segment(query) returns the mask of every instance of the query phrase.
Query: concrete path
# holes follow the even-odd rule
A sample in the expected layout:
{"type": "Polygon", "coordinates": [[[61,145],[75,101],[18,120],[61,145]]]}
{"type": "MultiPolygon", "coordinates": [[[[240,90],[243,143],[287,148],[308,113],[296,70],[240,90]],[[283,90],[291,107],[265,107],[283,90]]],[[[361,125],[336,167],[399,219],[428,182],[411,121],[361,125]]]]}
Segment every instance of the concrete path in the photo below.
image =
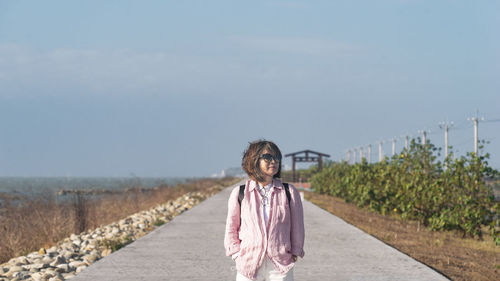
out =
{"type": "MultiPolygon", "coordinates": [[[[227,200],[232,188],[227,188],[218,194],[180,215],[170,222],[107,257],[100,260],[76,276],[73,280],[176,280],[215,280],[219,281],[234,280],[236,274],[232,260],[224,255],[223,241],[227,208],[227,200]]],[[[306,256],[296,264],[294,274],[297,281],[316,280],[449,280],[442,275],[325,211],[305,200],[304,206],[306,234],[305,249],[306,256]]]]}

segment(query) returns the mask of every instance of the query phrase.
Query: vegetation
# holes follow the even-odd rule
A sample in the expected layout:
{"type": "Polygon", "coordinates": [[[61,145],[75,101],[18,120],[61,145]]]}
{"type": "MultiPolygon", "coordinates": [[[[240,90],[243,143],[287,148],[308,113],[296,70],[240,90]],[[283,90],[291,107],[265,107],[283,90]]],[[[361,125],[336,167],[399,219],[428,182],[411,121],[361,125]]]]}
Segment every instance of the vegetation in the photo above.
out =
{"type": "MultiPolygon", "coordinates": [[[[166,201],[175,199],[188,192],[201,192],[207,194],[212,194],[233,183],[239,179],[231,178],[222,179],[203,179],[193,180],[173,186],[164,184],[154,188],[145,188],[137,186],[120,193],[94,195],[76,192],[73,196],[73,200],[57,200],[54,195],[44,194],[28,194],[24,197],[18,196],[12,197],[4,196],[0,202],[0,264],[14,257],[27,254],[42,247],[49,248],[73,233],[78,233],[111,223],[143,210],[147,210],[166,201]]],[[[124,245],[127,241],[105,241],[112,250],[124,245]]],[[[159,225],[161,221],[156,221],[155,225],[159,225]]]]}
{"type": "Polygon", "coordinates": [[[99,241],[99,245],[108,249],[109,249],[113,252],[114,252],[120,249],[133,242],[132,238],[128,236],[123,237],[115,239],[103,239],[99,241]]]}
{"type": "Polygon", "coordinates": [[[500,202],[496,201],[491,187],[486,184],[487,180],[496,177],[500,173],[488,166],[489,155],[480,156],[470,153],[455,160],[452,154],[442,162],[436,160],[440,150],[430,143],[422,145],[412,140],[408,150],[404,150],[399,154],[378,163],[369,164],[365,159],[360,163],[352,165],[345,162],[339,163],[331,163],[321,172],[314,175],[311,179],[311,186],[318,193],[336,196],[354,203],[359,207],[365,207],[382,214],[394,213],[405,219],[415,220],[433,230],[458,230],[465,236],[469,236],[482,238],[482,227],[487,226],[496,244],[500,245],[500,202]]]}
{"type": "Polygon", "coordinates": [[[333,196],[305,191],[304,197],[311,202],[358,228],[417,260],[439,271],[452,280],[462,281],[475,280],[497,280],[500,273],[500,247],[497,247],[486,231],[482,240],[468,237],[464,239],[459,231],[434,231],[421,225],[418,221],[403,219],[397,214],[390,212],[385,215],[369,210],[368,207],[359,208],[353,203],[348,203],[343,199],[333,196]]]}
{"type": "Polygon", "coordinates": [[[165,222],[165,221],[160,219],[156,219],[153,223],[154,226],[158,227],[166,223],[165,222]]]}

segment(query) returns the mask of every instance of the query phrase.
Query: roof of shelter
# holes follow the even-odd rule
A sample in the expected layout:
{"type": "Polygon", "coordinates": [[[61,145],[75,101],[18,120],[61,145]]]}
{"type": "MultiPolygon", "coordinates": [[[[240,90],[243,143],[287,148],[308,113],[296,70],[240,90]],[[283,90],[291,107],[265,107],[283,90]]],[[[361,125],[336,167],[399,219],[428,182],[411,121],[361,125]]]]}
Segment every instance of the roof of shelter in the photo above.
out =
{"type": "Polygon", "coordinates": [[[292,153],[286,154],[285,157],[293,156],[297,156],[295,155],[303,153],[305,154],[308,153],[306,154],[312,153],[310,154],[315,154],[320,155],[326,157],[330,157],[330,155],[318,152],[317,152],[310,150],[302,150],[304,151],[300,151],[292,153]]]}

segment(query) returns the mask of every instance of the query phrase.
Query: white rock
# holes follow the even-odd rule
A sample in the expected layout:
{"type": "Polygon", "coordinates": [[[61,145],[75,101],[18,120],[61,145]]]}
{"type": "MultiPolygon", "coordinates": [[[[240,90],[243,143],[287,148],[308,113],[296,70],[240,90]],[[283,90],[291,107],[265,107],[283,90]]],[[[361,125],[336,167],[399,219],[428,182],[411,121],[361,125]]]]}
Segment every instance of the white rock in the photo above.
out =
{"type": "Polygon", "coordinates": [[[34,272],[36,273],[31,274],[31,278],[36,281],[41,280],[42,280],[43,276],[43,273],[39,272],[34,272]]]}
{"type": "Polygon", "coordinates": [[[49,267],[51,268],[43,269],[42,271],[53,276],[57,275],[56,274],[56,272],[55,268],[49,267]]]}
{"type": "Polygon", "coordinates": [[[53,276],[53,277],[48,280],[50,281],[63,281],[64,279],[64,278],[61,274],[57,273],[57,274],[53,276]]]}
{"type": "Polygon", "coordinates": [[[7,277],[9,277],[13,276],[14,273],[20,272],[26,270],[23,267],[19,266],[13,266],[11,267],[10,267],[6,274],[7,277]]]}
{"type": "Polygon", "coordinates": [[[102,257],[105,257],[111,254],[112,253],[111,249],[104,249],[101,254],[102,257]]]}
{"type": "Polygon", "coordinates": [[[42,255],[41,255],[36,252],[34,252],[27,255],[28,260],[29,259],[38,259],[42,258],[42,255]]]}
{"type": "Polygon", "coordinates": [[[71,271],[71,269],[69,265],[67,264],[60,264],[56,266],[56,271],[62,273],[66,273],[70,271],[71,271]]]}
{"type": "Polygon", "coordinates": [[[65,250],[61,252],[60,255],[62,256],[67,260],[71,258],[72,256],[73,258],[74,253],[71,251],[65,250]]]}
{"type": "Polygon", "coordinates": [[[96,253],[93,253],[85,256],[84,255],[83,261],[88,265],[90,265],[100,258],[98,256],[96,253]]]}
{"type": "Polygon", "coordinates": [[[33,269],[38,270],[49,267],[49,264],[41,263],[33,263],[35,264],[31,264],[24,266],[28,269],[31,270],[33,269]]]}
{"type": "Polygon", "coordinates": [[[69,264],[72,268],[73,267],[77,268],[81,266],[86,266],[86,264],[82,261],[72,261],[74,262],[70,262],[69,264]]]}
{"type": "Polygon", "coordinates": [[[65,273],[67,274],[62,274],[63,278],[66,279],[70,279],[74,277],[76,275],[73,273],[65,273]]]}
{"type": "Polygon", "coordinates": [[[88,240],[83,240],[80,245],[80,248],[84,247],[88,245],[89,245],[91,240],[87,239],[88,240]]]}
{"type": "Polygon", "coordinates": [[[27,259],[25,256],[21,256],[10,260],[9,263],[15,265],[25,265],[29,263],[28,257],[27,259]]]}
{"type": "Polygon", "coordinates": [[[54,262],[50,263],[50,266],[55,267],[58,265],[66,263],[66,258],[63,256],[58,256],[52,261],[54,262]]]}
{"type": "Polygon", "coordinates": [[[48,264],[52,263],[54,259],[48,256],[46,256],[42,258],[41,263],[48,264]]]}
{"type": "Polygon", "coordinates": [[[90,245],[84,247],[84,248],[81,249],[84,251],[89,252],[95,249],[97,247],[93,244],[88,244],[90,245]]]}
{"type": "Polygon", "coordinates": [[[54,272],[45,272],[42,276],[42,280],[48,280],[56,275],[56,273],[54,272]]]}
{"type": "Polygon", "coordinates": [[[117,227],[113,227],[111,232],[112,234],[116,234],[120,233],[120,229],[117,227]]]}
{"type": "Polygon", "coordinates": [[[76,269],[76,273],[79,273],[86,268],[88,267],[84,265],[85,266],[81,266],[76,269]]]}
{"type": "Polygon", "coordinates": [[[47,253],[56,253],[58,252],[58,248],[55,246],[52,247],[47,250],[47,253]]]}
{"type": "Polygon", "coordinates": [[[62,244],[61,243],[61,248],[64,250],[68,250],[73,251],[74,249],[73,243],[71,242],[66,242],[62,244]]]}
{"type": "Polygon", "coordinates": [[[30,278],[31,277],[31,273],[23,271],[24,272],[17,272],[13,275],[13,279],[10,280],[25,280],[30,278]]]}

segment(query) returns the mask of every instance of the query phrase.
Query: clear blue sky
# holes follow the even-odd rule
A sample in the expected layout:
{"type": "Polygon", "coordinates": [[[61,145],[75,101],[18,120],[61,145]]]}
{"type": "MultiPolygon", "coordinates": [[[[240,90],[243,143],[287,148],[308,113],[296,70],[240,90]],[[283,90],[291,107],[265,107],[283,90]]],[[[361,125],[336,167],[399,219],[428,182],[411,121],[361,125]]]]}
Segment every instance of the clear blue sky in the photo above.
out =
{"type": "MultiPolygon", "coordinates": [[[[0,176],[152,176],[206,176],[226,168],[239,166],[242,152],[249,141],[264,138],[275,141],[285,153],[306,149],[329,153],[336,162],[343,158],[347,149],[407,134],[416,138],[419,130],[430,129],[429,139],[438,146],[443,146],[443,132],[438,127],[439,121],[455,121],[455,128],[450,131],[450,142],[458,155],[473,150],[473,124],[465,119],[479,110],[479,116],[489,120],[500,120],[500,1],[438,1],[402,0],[352,1],[0,1],[0,176]]],[[[500,122],[481,122],[479,132],[480,138],[490,141],[485,150],[491,154],[490,164],[500,169],[500,122]]],[[[391,145],[387,142],[383,147],[386,155],[391,154],[391,145]]],[[[397,143],[398,152],[405,142],[400,138],[397,143]]],[[[372,159],[377,158],[377,151],[373,148],[372,159]]]]}

